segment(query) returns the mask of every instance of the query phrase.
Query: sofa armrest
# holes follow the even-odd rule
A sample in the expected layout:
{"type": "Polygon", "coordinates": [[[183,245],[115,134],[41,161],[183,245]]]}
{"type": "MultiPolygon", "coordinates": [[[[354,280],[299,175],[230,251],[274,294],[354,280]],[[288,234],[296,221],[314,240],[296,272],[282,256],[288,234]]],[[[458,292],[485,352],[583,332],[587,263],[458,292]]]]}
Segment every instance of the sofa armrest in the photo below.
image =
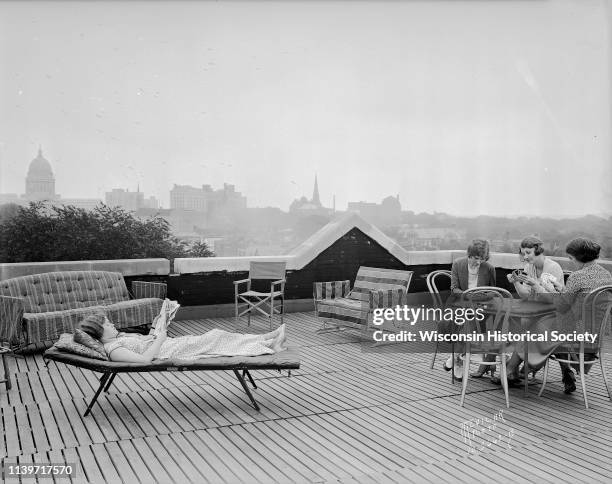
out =
{"type": "Polygon", "coordinates": [[[0,346],[4,346],[8,344],[9,349],[22,346],[26,344],[26,336],[23,323],[24,303],[21,298],[6,296],[0,296],[0,346]]]}
{"type": "Polygon", "coordinates": [[[369,309],[372,310],[378,308],[392,308],[399,305],[401,306],[407,304],[407,290],[403,288],[395,288],[397,289],[379,290],[371,290],[369,294],[369,309]]]}
{"type": "Polygon", "coordinates": [[[333,299],[347,296],[350,292],[350,280],[343,280],[341,281],[317,282],[313,283],[313,296],[315,301],[320,301],[328,299],[333,299]]]}
{"type": "Polygon", "coordinates": [[[152,298],[165,299],[167,294],[167,284],[163,283],[140,281],[133,281],[131,286],[132,290],[133,299],[152,298]]]}

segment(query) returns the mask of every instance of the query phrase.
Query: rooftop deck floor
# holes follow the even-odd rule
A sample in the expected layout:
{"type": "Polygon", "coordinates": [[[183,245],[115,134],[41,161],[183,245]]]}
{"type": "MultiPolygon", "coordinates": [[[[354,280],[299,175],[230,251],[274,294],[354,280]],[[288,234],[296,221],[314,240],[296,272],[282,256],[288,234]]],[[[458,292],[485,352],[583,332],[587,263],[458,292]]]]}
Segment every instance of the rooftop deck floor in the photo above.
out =
{"type": "MultiPolygon", "coordinates": [[[[231,372],[140,373],[118,375],[109,393],[101,396],[88,417],[82,415],[98,384],[95,373],[51,362],[47,368],[40,354],[10,360],[14,386],[9,392],[0,386],[1,431],[0,457],[4,463],[77,463],[77,482],[343,482],[347,483],[388,482],[609,482],[612,471],[612,403],[608,400],[599,367],[594,367],[589,382],[590,409],[585,410],[580,390],[572,395],[563,395],[558,368],[551,364],[552,380],[542,398],[537,398],[539,384],[532,385],[526,399],[521,388],[511,388],[510,410],[505,408],[502,390],[485,379],[470,381],[465,409],[459,406],[460,384],[453,384],[438,362],[434,370],[429,369],[431,354],[363,353],[357,337],[349,332],[316,334],[317,322],[312,313],[286,314],[289,342],[301,348],[301,370],[294,370],[291,377],[271,371],[252,372],[259,388],[253,391],[262,411],[254,411],[231,372]],[[461,430],[462,422],[475,418],[491,418],[503,408],[503,414],[489,432],[484,423],[478,425],[486,446],[469,447],[461,430]]],[[[170,335],[195,334],[214,328],[264,333],[269,327],[262,319],[235,329],[233,318],[175,322],[170,335]]]]}

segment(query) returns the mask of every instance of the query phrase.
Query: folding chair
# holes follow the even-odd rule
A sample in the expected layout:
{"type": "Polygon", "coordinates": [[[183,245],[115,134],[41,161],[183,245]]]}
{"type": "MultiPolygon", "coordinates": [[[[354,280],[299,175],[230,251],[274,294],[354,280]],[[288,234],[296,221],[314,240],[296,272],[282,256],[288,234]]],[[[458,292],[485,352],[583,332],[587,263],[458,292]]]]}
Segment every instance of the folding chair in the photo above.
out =
{"type": "Polygon", "coordinates": [[[236,324],[240,323],[238,319],[246,313],[248,317],[248,325],[250,325],[251,312],[255,310],[269,318],[270,326],[272,328],[272,320],[275,314],[280,314],[280,323],[283,324],[285,275],[286,269],[286,262],[254,262],[250,262],[249,277],[246,279],[234,281],[235,293],[235,312],[236,324]],[[259,291],[252,289],[252,285],[262,284],[269,280],[269,291],[259,291]],[[246,283],[246,291],[240,293],[240,286],[246,283]]]}

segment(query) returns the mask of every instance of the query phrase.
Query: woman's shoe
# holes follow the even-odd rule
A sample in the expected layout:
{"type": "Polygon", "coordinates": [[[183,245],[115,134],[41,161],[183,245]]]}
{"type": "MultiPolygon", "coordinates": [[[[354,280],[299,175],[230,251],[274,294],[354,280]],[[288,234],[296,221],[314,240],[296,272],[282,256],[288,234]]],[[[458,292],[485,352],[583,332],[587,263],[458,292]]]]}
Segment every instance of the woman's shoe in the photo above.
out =
{"type": "Polygon", "coordinates": [[[452,369],[452,357],[451,355],[443,364],[443,366],[444,370],[448,372],[449,371],[452,369]]]}
{"type": "MultiPolygon", "coordinates": [[[[519,384],[520,384],[520,379],[516,378],[508,378],[507,382],[509,387],[513,387],[519,384]]],[[[497,385],[501,385],[501,378],[497,377],[491,377],[491,382],[497,385]]]]}
{"type": "Polygon", "coordinates": [[[471,377],[476,378],[481,378],[487,373],[492,372],[494,371],[488,367],[490,366],[486,365],[480,365],[478,369],[479,370],[475,372],[470,374],[471,377]]]}
{"type": "Polygon", "coordinates": [[[455,380],[462,381],[464,368],[463,365],[463,361],[459,359],[457,359],[454,366],[454,376],[455,380]]]}
{"type": "Polygon", "coordinates": [[[564,384],[564,393],[569,394],[573,393],[576,389],[576,382],[574,373],[569,369],[563,371],[562,381],[564,384]]]}

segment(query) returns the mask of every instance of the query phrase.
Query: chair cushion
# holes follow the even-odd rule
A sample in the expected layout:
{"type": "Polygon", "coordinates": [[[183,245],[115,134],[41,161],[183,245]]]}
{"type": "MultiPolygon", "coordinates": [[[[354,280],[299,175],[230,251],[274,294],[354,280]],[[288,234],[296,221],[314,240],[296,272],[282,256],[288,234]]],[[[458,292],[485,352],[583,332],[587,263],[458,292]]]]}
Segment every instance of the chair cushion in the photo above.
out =
{"type": "Polygon", "coordinates": [[[272,293],[268,292],[260,292],[251,290],[239,294],[240,296],[251,297],[269,297],[273,295],[275,297],[282,295],[282,291],[276,291],[272,293]]]}
{"type": "Polygon", "coordinates": [[[320,301],[317,305],[317,313],[320,318],[327,319],[338,320],[354,324],[363,325],[367,324],[367,320],[369,311],[369,303],[355,299],[345,298],[338,298],[331,300],[326,300],[320,301]]]}
{"type": "Polygon", "coordinates": [[[376,268],[361,266],[358,271],[353,288],[348,297],[354,299],[365,301],[369,301],[369,294],[371,290],[403,289],[407,291],[410,283],[413,272],[401,270],[376,268]]]}
{"type": "Polygon", "coordinates": [[[101,353],[98,351],[79,343],[75,342],[72,334],[66,333],[60,335],[60,337],[58,341],[53,345],[52,349],[89,358],[100,360],[108,360],[108,357],[105,351],[101,353]]]}

